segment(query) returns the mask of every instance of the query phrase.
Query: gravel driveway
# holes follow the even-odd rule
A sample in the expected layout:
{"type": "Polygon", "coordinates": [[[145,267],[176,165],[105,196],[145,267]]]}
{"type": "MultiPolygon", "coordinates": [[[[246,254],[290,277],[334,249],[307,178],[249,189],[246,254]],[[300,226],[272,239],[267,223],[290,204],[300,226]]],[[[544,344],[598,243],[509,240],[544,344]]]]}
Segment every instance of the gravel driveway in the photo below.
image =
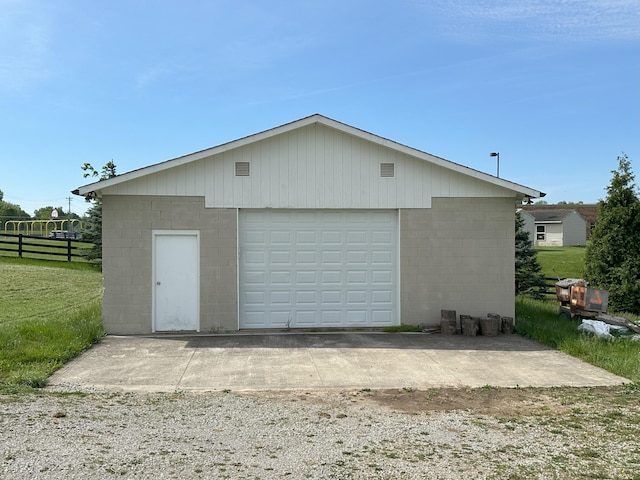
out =
{"type": "Polygon", "coordinates": [[[49,393],[0,396],[0,428],[2,432],[0,479],[73,479],[100,478],[178,479],[220,478],[241,479],[341,479],[582,478],[638,479],[637,468],[640,464],[640,409],[637,392],[625,406],[615,399],[626,399],[623,387],[609,387],[601,392],[591,389],[495,389],[412,391],[408,389],[382,392],[363,390],[347,392],[161,393],[49,393]],[[437,405],[464,405],[464,397],[474,400],[466,408],[450,411],[437,405]],[[610,412],[597,409],[610,405],[610,412]],[[592,421],[604,414],[603,421],[592,421]]]}

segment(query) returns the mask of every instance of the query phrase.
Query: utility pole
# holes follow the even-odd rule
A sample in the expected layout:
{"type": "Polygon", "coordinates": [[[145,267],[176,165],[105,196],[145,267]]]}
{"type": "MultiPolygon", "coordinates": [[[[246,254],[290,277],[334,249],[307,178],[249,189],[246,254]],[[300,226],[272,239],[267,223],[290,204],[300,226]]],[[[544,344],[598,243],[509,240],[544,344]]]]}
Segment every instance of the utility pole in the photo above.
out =
{"type": "Polygon", "coordinates": [[[67,217],[68,223],[68,227],[67,229],[70,235],[69,235],[71,238],[73,231],[73,226],[71,222],[71,211],[70,206],[73,199],[71,196],[65,198],[68,200],[68,212],[67,217]]]}

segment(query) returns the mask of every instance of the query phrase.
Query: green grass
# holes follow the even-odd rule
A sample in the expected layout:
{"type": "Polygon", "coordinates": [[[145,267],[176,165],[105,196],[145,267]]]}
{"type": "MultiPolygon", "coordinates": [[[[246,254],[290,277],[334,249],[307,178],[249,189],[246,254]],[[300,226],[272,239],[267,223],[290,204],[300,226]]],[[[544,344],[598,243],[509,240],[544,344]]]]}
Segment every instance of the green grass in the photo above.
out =
{"type": "Polygon", "coordinates": [[[97,272],[101,271],[99,263],[83,261],[73,262],[69,262],[61,260],[40,259],[34,258],[19,258],[16,256],[4,256],[0,255],[0,264],[28,265],[44,267],[53,267],[74,270],[85,270],[97,272]]]}
{"type": "Polygon", "coordinates": [[[0,264],[0,392],[22,387],[40,387],[45,385],[47,377],[67,361],[86,349],[103,335],[101,312],[102,277],[92,266],[59,262],[1,259],[0,264]]]}
{"type": "Polygon", "coordinates": [[[556,302],[538,301],[524,297],[517,297],[516,302],[516,329],[519,334],[556,349],[613,373],[629,379],[640,385],[640,342],[624,338],[613,340],[606,340],[581,332],[577,328],[581,321],[575,320],[568,321],[560,319],[558,315],[558,306],[556,302]]]}
{"type": "Polygon", "coordinates": [[[584,267],[585,247],[536,247],[538,261],[542,267],[542,271],[546,277],[551,278],[583,278],[584,274],[584,267]]]}

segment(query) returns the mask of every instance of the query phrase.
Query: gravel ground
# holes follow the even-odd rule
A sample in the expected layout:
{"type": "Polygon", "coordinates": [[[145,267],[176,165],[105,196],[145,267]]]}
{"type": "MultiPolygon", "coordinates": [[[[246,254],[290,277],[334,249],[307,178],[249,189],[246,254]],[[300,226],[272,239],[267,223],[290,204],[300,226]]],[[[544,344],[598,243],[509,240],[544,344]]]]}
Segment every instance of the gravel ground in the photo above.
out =
{"type": "MultiPolygon", "coordinates": [[[[382,479],[593,478],[640,479],[639,408],[623,409],[636,423],[623,436],[628,443],[608,435],[607,422],[579,428],[567,423],[577,415],[575,403],[562,408],[554,401],[539,405],[525,417],[512,418],[461,410],[451,411],[423,410],[399,411],[393,402],[377,403],[375,392],[364,391],[350,392],[281,392],[242,394],[231,392],[156,394],[110,393],[44,393],[0,396],[0,430],[2,434],[0,479],[75,479],[98,478],[180,479],[219,478],[246,479],[382,479]],[[585,449],[585,438],[598,438],[599,449],[585,449]],[[541,416],[533,411],[549,413],[541,416]]],[[[399,391],[388,399],[412,393],[399,391]]]]}

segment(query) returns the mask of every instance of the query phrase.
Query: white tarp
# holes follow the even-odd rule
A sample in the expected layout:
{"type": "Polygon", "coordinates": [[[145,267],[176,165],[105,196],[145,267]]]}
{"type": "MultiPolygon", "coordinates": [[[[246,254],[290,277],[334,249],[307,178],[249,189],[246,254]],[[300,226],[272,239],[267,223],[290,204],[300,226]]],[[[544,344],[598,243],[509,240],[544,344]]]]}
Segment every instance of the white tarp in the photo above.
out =
{"type": "Polygon", "coordinates": [[[597,320],[593,320],[583,319],[581,325],[578,326],[578,330],[587,332],[592,333],[601,338],[608,339],[612,339],[615,337],[611,334],[611,330],[615,330],[621,332],[630,332],[626,327],[608,324],[602,321],[597,320]]]}
{"type": "Polygon", "coordinates": [[[579,325],[578,330],[587,332],[592,333],[599,337],[607,339],[614,339],[613,335],[611,335],[610,330],[610,325],[602,321],[594,320],[583,319],[581,325],[579,325]]]}

